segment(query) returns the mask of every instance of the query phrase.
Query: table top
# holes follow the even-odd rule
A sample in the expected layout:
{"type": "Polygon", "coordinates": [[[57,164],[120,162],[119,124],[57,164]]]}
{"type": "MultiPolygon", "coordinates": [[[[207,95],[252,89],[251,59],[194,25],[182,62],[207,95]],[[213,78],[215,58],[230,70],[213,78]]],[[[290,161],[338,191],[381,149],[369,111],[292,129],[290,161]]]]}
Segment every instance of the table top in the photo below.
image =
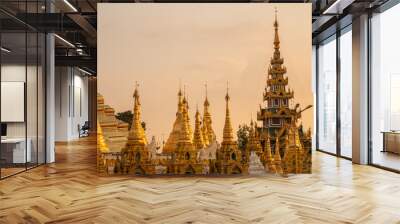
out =
{"type": "Polygon", "coordinates": [[[395,130],[397,131],[381,131],[381,133],[388,134],[399,134],[400,136],[400,131],[399,131],[395,130]]]}
{"type": "MultiPolygon", "coordinates": [[[[6,139],[1,139],[1,143],[17,143],[24,142],[25,140],[25,138],[4,138],[6,139]]],[[[31,141],[30,140],[28,137],[27,141],[31,141]]]]}

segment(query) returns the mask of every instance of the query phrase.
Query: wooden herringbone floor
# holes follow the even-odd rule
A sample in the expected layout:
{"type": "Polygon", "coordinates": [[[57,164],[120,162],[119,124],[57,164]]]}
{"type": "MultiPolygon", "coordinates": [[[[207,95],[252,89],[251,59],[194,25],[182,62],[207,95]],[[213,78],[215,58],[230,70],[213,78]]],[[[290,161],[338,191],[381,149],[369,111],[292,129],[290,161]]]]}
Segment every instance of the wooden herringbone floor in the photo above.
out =
{"type": "Polygon", "coordinates": [[[378,223],[400,223],[400,175],[366,166],[351,165],[351,162],[320,153],[314,153],[313,174],[291,176],[287,178],[271,175],[215,178],[217,177],[189,177],[185,178],[169,177],[158,178],[112,177],[98,177],[95,168],[95,140],[88,138],[82,141],[57,146],[57,163],[43,166],[4,180],[0,182],[0,223],[171,223],[378,223]]]}

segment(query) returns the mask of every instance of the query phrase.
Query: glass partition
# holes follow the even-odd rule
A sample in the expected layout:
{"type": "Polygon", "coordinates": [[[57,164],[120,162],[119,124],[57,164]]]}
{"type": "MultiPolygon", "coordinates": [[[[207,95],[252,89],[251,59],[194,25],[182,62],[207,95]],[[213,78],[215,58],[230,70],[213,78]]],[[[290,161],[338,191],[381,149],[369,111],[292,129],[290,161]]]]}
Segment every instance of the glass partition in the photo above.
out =
{"type": "Polygon", "coordinates": [[[345,157],[352,158],[352,37],[351,26],[350,26],[343,31],[340,37],[340,58],[339,56],[340,64],[340,154],[345,157]]]}
{"type": "Polygon", "coordinates": [[[396,28],[400,19],[400,5],[397,5],[384,12],[373,16],[371,20],[372,37],[371,50],[372,67],[371,78],[371,112],[370,110],[372,150],[371,162],[376,165],[396,170],[400,170],[400,103],[399,99],[400,93],[400,65],[399,61],[400,43],[400,34],[396,28]]]}
{"type": "Polygon", "coordinates": [[[317,135],[318,139],[318,150],[320,150],[336,154],[336,54],[336,36],[333,36],[326,41],[320,44],[318,50],[318,97],[317,101],[318,105],[318,131],[317,135]]]}
{"type": "MultiPolygon", "coordinates": [[[[37,166],[46,162],[45,161],[45,61],[46,57],[45,50],[46,39],[44,34],[30,26],[19,21],[7,14],[0,12],[0,45],[1,49],[0,64],[0,79],[1,83],[0,88],[1,92],[0,103],[1,138],[0,151],[0,178],[4,178],[37,166]]],[[[17,13],[39,13],[43,12],[44,1],[9,1],[0,3],[0,7],[5,7],[17,10],[17,13]]]]}
{"type": "Polygon", "coordinates": [[[27,134],[26,117],[26,79],[27,71],[26,62],[27,58],[26,37],[26,32],[17,32],[13,33],[1,33],[1,45],[2,49],[1,56],[1,108],[1,142],[0,146],[1,154],[1,175],[4,177],[26,170],[26,162],[31,162],[31,151],[27,151],[26,132],[27,134]]]}

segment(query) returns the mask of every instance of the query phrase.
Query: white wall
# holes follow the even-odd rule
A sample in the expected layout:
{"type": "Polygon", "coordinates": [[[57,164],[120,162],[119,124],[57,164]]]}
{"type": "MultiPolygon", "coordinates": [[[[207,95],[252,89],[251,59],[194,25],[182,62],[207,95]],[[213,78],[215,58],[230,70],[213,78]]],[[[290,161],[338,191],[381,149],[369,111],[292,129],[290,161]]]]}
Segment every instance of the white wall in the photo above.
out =
{"type": "MultiPolygon", "coordinates": [[[[11,81],[26,82],[25,77],[26,69],[25,65],[19,65],[2,65],[1,70],[1,81],[11,81]]],[[[27,98],[28,96],[27,103],[27,107],[32,107],[36,108],[36,85],[36,81],[29,77],[30,74],[36,74],[36,67],[28,66],[27,69],[28,79],[27,98]],[[33,85],[35,88],[32,88],[33,85]]],[[[7,137],[25,137],[25,122],[7,122],[7,137]]],[[[28,126],[28,138],[30,133],[29,126],[36,130],[36,121],[37,117],[36,113],[27,113],[28,126]],[[35,124],[31,124],[32,121],[35,124]]],[[[7,108],[2,108],[3,110],[7,108]]]]}
{"type": "MultiPolygon", "coordinates": [[[[32,66],[28,65],[27,67],[23,64],[5,64],[1,66],[1,82],[24,82],[26,85],[26,108],[22,108],[22,112],[27,114],[26,121],[22,122],[7,122],[7,138],[25,138],[25,134],[30,141],[29,141],[32,153],[32,162],[36,162],[37,158],[39,163],[44,163],[44,154],[45,146],[44,137],[45,133],[44,128],[45,124],[44,111],[44,75],[41,67],[32,66]]],[[[6,110],[10,108],[1,108],[1,110],[6,110]]],[[[6,95],[1,97],[7,97],[6,95]]]]}
{"type": "Polygon", "coordinates": [[[55,70],[55,141],[64,141],[68,140],[68,119],[69,115],[68,106],[69,108],[68,102],[69,98],[68,93],[68,87],[70,83],[69,79],[70,79],[68,72],[68,67],[56,67],[55,70]]]}
{"type": "Polygon", "coordinates": [[[77,127],[78,124],[83,125],[85,121],[88,121],[88,79],[87,77],[83,77],[80,75],[74,75],[74,89],[73,87],[74,93],[73,91],[74,97],[73,95],[74,103],[73,101],[74,108],[72,108],[72,112],[71,127],[73,127],[71,131],[73,132],[71,132],[74,137],[78,137],[79,135],[77,127]]]}
{"type": "Polygon", "coordinates": [[[80,71],[75,68],[69,67],[56,67],[55,96],[55,141],[70,141],[79,138],[78,125],[83,125],[88,119],[88,78],[84,76],[80,71]]]}
{"type": "MultiPolygon", "coordinates": [[[[25,65],[2,65],[1,68],[1,80],[4,81],[18,81],[25,82],[25,65]]],[[[10,122],[12,123],[7,123],[7,137],[25,137],[25,123],[23,122],[10,122]]],[[[32,69],[32,67],[28,67],[28,70],[32,69]]],[[[1,108],[4,109],[6,108],[1,108]]]]}

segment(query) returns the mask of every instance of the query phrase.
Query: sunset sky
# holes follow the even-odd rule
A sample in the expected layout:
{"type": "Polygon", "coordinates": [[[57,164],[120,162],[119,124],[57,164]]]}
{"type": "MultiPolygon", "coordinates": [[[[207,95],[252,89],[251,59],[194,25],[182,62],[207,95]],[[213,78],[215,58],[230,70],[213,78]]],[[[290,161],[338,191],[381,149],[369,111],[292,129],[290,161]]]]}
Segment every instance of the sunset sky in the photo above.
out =
{"type": "MultiPolygon", "coordinates": [[[[249,123],[251,118],[255,119],[262,100],[268,65],[273,53],[273,36],[274,6],[278,11],[279,32],[281,43],[281,54],[284,59],[290,86],[295,92],[294,104],[298,102],[303,107],[313,103],[311,84],[311,4],[266,4],[262,3],[248,4],[107,4],[99,4],[98,11],[98,92],[104,96],[105,102],[119,112],[133,109],[133,95],[135,80],[139,83],[142,108],[142,118],[147,124],[147,139],[154,135],[160,140],[167,138],[172,128],[177,108],[177,95],[180,79],[189,97],[190,115],[193,131],[196,104],[202,114],[205,94],[204,85],[207,81],[208,95],[213,122],[213,128],[217,135],[217,139],[221,142],[225,115],[225,105],[226,83],[229,82],[231,101],[231,117],[235,133],[239,124],[249,123]]],[[[303,123],[305,127],[312,127],[313,110],[311,109],[303,114],[303,123]]]]}

